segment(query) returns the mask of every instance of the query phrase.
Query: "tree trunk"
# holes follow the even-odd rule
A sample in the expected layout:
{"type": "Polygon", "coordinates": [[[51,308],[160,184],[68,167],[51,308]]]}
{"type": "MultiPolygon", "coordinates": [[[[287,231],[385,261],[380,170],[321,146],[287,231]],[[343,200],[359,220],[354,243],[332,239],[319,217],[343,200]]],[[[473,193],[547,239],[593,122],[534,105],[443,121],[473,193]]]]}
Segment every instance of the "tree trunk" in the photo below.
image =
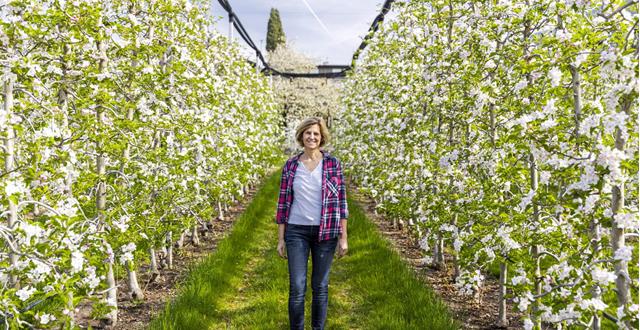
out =
{"type": "MultiPolygon", "coordinates": [[[[459,255],[458,251],[455,250],[455,247],[453,250],[453,257],[454,273],[453,277],[454,281],[460,276],[460,272],[459,255]]],[[[452,219],[452,225],[457,228],[458,215],[459,214],[455,213],[452,219]]]]}
{"type": "Polygon", "coordinates": [[[434,247],[434,263],[436,268],[439,269],[445,269],[444,248],[444,241],[441,234],[439,232],[438,234],[437,241],[435,242],[434,247]]]}
{"type": "Polygon", "coordinates": [[[117,323],[118,315],[117,292],[117,284],[115,280],[114,272],[113,267],[113,262],[109,261],[107,264],[107,280],[108,290],[106,299],[107,303],[112,309],[107,315],[107,322],[114,327],[117,323]]]}
{"type": "Polygon", "coordinates": [[[506,289],[508,270],[508,266],[505,260],[500,263],[499,293],[499,303],[498,307],[499,311],[499,316],[498,325],[501,327],[507,327],[508,325],[507,313],[506,294],[506,289]]]}
{"type": "Polygon", "coordinates": [[[167,252],[167,265],[168,269],[173,269],[173,251],[172,234],[171,232],[167,232],[166,238],[167,252]]]}
{"type": "Polygon", "coordinates": [[[202,221],[202,225],[201,223],[202,229],[202,234],[203,238],[206,237],[208,237],[209,229],[209,225],[207,221],[202,221]]]}
{"type": "Polygon", "coordinates": [[[143,292],[140,288],[138,281],[136,272],[134,266],[131,262],[127,261],[125,266],[127,270],[128,276],[128,286],[131,296],[132,300],[144,300],[144,296],[143,292]]]}
{"type": "Polygon", "coordinates": [[[192,228],[192,242],[194,246],[198,246],[200,245],[200,241],[197,228],[198,228],[198,224],[196,222],[192,228]]]}
{"type": "Polygon", "coordinates": [[[492,102],[489,106],[490,116],[490,140],[493,148],[495,149],[496,147],[496,121],[495,110],[495,106],[492,102]]]}
{"type": "MultiPolygon", "coordinates": [[[[103,154],[103,147],[99,137],[96,143],[96,170],[99,179],[96,191],[96,209],[101,223],[105,220],[106,196],[106,183],[103,181],[105,176],[106,170],[105,158],[103,154]]],[[[107,282],[109,286],[107,297],[107,304],[113,307],[113,310],[107,315],[108,323],[114,326],[117,322],[117,286],[114,278],[113,269],[113,260],[109,257],[108,266],[107,282]]],[[[106,62],[107,58],[105,46],[104,42],[98,41],[97,47],[100,52],[99,68],[99,72],[103,73],[106,67],[106,62]]],[[[100,130],[105,121],[105,115],[101,100],[97,100],[96,113],[96,118],[98,130],[100,130]]]]}
{"type": "Polygon", "coordinates": [[[581,100],[581,93],[582,95],[581,86],[581,81],[580,74],[577,67],[570,65],[570,69],[572,76],[572,85],[574,104],[574,122],[575,120],[574,136],[576,140],[576,146],[579,146],[579,141],[578,141],[580,125],[582,109],[581,100]]]}
{"type": "Polygon", "coordinates": [[[160,275],[155,249],[152,246],[149,250],[150,258],[150,271],[151,275],[150,280],[152,282],[156,280],[160,275]]]}
{"type": "MultiPolygon", "coordinates": [[[[63,115],[63,123],[62,127],[66,129],[69,125],[68,114],[68,79],[69,81],[68,72],[69,68],[67,60],[67,57],[70,51],[69,45],[65,43],[63,50],[63,54],[61,58],[62,68],[63,74],[62,83],[58,95],[58,102],[61,112],[63,115]]],[[[65,192],[69,197],[73,196],[72,188],[73,180],[71,173],[67,173],[64,180],[65,182],[65,192]]],[[[62,138],[68,138],[66,135],[62,138]]]]}
{"type": "MultiPolygon", "coordinates": [[[[540,296],[542,292],[540,261],[540,246],[536,243],[532,248],[532,257],[535,264],[535,295],[540,296]]],[[[531,189],[535,192],[538,188],[538,171],[534,155],[529,154],[531,189]]],[[[537,297],[532,304],[532,320],[536,329],[541,329],[541,319],[538,314],[539,310],[539,303],[537,297]]],[[[534,200],[532,201],[533,209],[533,213],[532,222],[535,224],[539,224],[540,220],[539,204],[534,200]]]]}
{"type": "MultiPolygon", "coordinates": [[[[614,266],[616,277],[616,293],[619,307],[625,306],[629,303],[630,289],[630,285],[628,279],[628,262],[623,260],[617,260],[614,266]]],[[[625,202],[624,193],[624,183],[619,183],[613,186],[612,193],[612,201],[611,206],[614,219],[615,217],[624,207],[625,202]]],[[[611,232],[611,241],[612,249],[614,253],[620,249],[625,247],[625,235],[624,228],[619,228],[614,220],[611,232]]],[[[626,142],[620,129],[616,126],[615,137],[615,148],[623,152],[626,142]]],[[[632,103],[630,98],[625,97],[623,100],[622,109],[629,116],[629,109],[632,103]]],[[[630,321],[625,321],[625,325],[631,329],[633,327],[630,321]]]]}
{"type": "Polygon", "coordinates": [[[75,327],[75,307],[73,301],[73,299],[74,295],[72,291],[68,291],[70,292],[67,292],[67,309],[69,312],[67,315],[69,319],[68,323],[65,323],[65,327],[69,329],[74,329],[75,327]]]}
{"type": "MultiPolygon", "coordinates": [[[[14,170],[15,140],[16,136],[13,128],[11,124],[7,122],[6,133],[6,138],[4,139],[5,155],[5,172],[10,173],[14,170]]],[[[4,81],[4,110],[6,114],[6,118],[11,118],[11,114],[13,109],[13,90],[14,78],[12,77],[4,81]]],[[[17,223],[17,205],[13,200],[9,199],[8,206],[9,215],[8,216],[7,227],[14,230],[17,223]]],[[[15,274],[11,273],[9,277],[9,286],[14,287],[17,285],[17,277],[15,274]]],[[[9,259],[12,266],[16,265],[19,257],[13,253],[9,253],[9,259]]]]}
{"type": "Polygon", "coordinates": [[[186,234],[186,230],[182,230],[178,240],[176,244],[177,248],[179,249],[183,248],[184,244],[184,239],[186,234]]]}
{"type": "Polygon", "coordinates": [[[218,200],[217,205],[218,210],[219,214],[219,218],[220,220],[224,220],[224,211],[221,204],[220,200],[218,200]]]}

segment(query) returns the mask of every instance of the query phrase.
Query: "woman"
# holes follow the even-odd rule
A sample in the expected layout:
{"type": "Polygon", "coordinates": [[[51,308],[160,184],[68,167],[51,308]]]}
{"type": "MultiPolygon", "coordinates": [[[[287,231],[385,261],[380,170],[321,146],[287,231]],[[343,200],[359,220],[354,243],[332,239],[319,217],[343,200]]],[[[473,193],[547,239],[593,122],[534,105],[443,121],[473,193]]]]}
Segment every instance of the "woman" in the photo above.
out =
{"type": "Polygon", "coordinates": [[[323,118],[312,117],[303,121],[296,130],[296,139],[304,151],[288,160],[283,167],[276,219],[278,226],[278,239],[277,252],[283,258],[288,259],[290,285],[289,300],[289,317],[291,329],[304,329],[304,300],[306,289],[307,262],[310,252],[312,257],[312,329],[323,329],[327,313],[329,272],[336,246],[338,247],[338,256],[342,257],[348,251],[347,234],[347,212],[346,190],[341,167],[337,159],[321,149],[329,140],[329,134],[323,118]]]}

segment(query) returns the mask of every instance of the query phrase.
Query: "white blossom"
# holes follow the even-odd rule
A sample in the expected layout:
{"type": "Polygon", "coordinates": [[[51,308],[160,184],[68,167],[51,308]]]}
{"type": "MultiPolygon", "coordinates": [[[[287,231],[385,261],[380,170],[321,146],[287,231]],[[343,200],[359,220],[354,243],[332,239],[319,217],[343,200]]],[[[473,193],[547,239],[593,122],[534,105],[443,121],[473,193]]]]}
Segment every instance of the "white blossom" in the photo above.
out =
{"type": "Polygon", "coordinates": [[[555,104],[557,100],[554,98],[551,99],[550,98],[542,109],[543,113],[548,114],[554,114],[557,110],[557,108],[555,104]]]}
{"type": "Polygon", "coordinates": [[[133,253],[136,248],[136,244],[131,242],[121,248],[122,254],[120,257],[120,263],[124,265],[126,262],[130,262],[134,260],[133,253]]]}
{"type": "Polygon", "coordinates": [[[614,133],[615,129],[618,128],[626,130],[626,124],[629,117],[626,113],[622,112],[616,112],[611,114],[605,115],[603,119],[603,124],[605,129],[605,133],[610,134],[614,133]]]}
{"type": "Polygon", "coordinates": [[[20,223],[20,229],[24,231],[25,235],[25,244],[30,245],[31,238],[35,236],[37,238],[41,236],[44,232],[44,231],[41,227],[36,224],[30,224],[25,222],[21,222],[23,223],[20,223]]]}
{"type": "Polygon", "coordinates": [[[26,194],[28,190],[26,184],[19,178],[15,178],[11,180],[10,180],[5,187],[5,192],[7,196],[12,196],[13,194],[17,194],[22,195],[26,194]]]}
{"type": "Polygon", "coordinates": [[[41,315],[40,315],[39,319],[40,323],[41,324],[45,325],[52,321],[56,320],[55,316],[45,313],[41,315]]]}
{"type": "Polygon", "coordinates": [[[523,323],[523,329],[528,330],[532,330],[534,326],[534,323],[530,320],[532,319],[526,318],[523,323]]]}
{"type": "Polygon", "coordinates": [[[462,245],[462,241],[458,238],[456,238],[453,243],[454,249],[456,252],[460,252],[461,247],[462,245]]]}
{"type": "Polygon", "coordinates": [[[71,259],[72,273],[76,273],[80,271],[82,271],[84,263],[84,258],[83,254],[79,251],[73,251],[71,255],[71,259]]]}
{"type": "Polygon", "coordinates": [[[532,294],[530,292],[526,292],[524,296],[520,296],[518,299],[518,309],[522,312],[526,311],[531,303],[534,299],[532,294]]]}
{"type": "Polygon", "coordinates": [[[578,208],[578,211],[580,211],[586,214],[590,214],[592,213],[597,201],[600,199],[600,195],[588,195],[583,204],[578,208]]]}
{"type": "Polygon", "coordinates": [[[36,291],[35,287],[27,286],[26,287],[19,289],[16,293],[16,294],[21,301],[25,301],[29,299],[36,291]]]}
{"type": "Polygon", "coordinates": [[[638,230],[639,228],[638,213],[619,213],[614,216],[615,223],[617,228],[624,229],[638,230]]]}
{"type": "Polygon", "coordinates": [[[602,269],[596,267],[596,268],[592,269],[591,274],[593,279],[601,285],[605,286],[614,281],[615,281],[616,277],[614,273],[613,272],[602,269]]]}
{"type": "Polygon", "coordinates": [[[127,47],[130,43],[130,42],[124,39],[117,33],[112,33],[111,36],[111,38],[116,45],[121,48],[123,48],[127,47]]]}
{"type": "Polygon", "coordinates": [[[558,124],[557,123],[555,119],[551,117],[550,116],[547,120],[541,123],[541,128],[546,130],[547,129],[554,127],[558,124]]]}
{"type": "Polygon", "coordinates": [[[623,246],[616,250],[614,254],[614,259],[616,260],[620,260],[628,262],[631,261],[632,257],[633,248],[630,246],[623,246]]]}
{"type": "Polygon", "coordinates": [[[580,308],[585,309],[594,308],[592,309],[600,311],[605,310],[607,306],[601,299],[597,298],[592,298],[590,299],[586,299],[579,302],[580,308]]]}
{"type": "Polygon", "coordinates": [[[555,87],[559,85],[562,77],[562,72],[556,66],[549,71],[549,76],[551,83],[552,86],[555,87]]]}
{"type": "Polygon", "coordinates": [[[579,67],[588,57],[588,53],[581,53],[577,55],[576,58],[573,63],[574,66],[579,67]]]}
{"type": "Polygon", "coordinates": [[[68,217],[73,217],[77,214],[78,210],[78,203],[76,199],[71,197],[64,200],[59,201],[56,207],[57,212],[68,217]]]}
{"type": "Polygon", "coordinates": [[[125,232],[129,227],[128,221],[129,222],[130,221],[130,217],[126,215],[124,215],[120,217],[120,219],[113,222],[113,225],[121,231],[119,232],[125,232]]]}
{"type": "Polygon", "coordinates": [[[514,90],[517,92],[527,87],[528,83],[526,79],[522,79],[515,85],[514,90]]]}

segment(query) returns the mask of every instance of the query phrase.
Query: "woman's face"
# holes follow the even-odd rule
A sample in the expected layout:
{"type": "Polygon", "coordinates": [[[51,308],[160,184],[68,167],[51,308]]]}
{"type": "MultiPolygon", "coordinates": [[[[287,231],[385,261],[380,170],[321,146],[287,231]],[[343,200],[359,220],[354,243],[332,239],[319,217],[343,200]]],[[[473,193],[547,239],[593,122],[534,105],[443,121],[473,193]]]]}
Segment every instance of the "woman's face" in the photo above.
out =
{"type": "Polygon", "coordinates": [[[303,141],[305,148],[310,149],[315,149],[320,147],[321,137],[320,129],[319,125],[315,124],[306,129],[303,134],[303,141]]]}

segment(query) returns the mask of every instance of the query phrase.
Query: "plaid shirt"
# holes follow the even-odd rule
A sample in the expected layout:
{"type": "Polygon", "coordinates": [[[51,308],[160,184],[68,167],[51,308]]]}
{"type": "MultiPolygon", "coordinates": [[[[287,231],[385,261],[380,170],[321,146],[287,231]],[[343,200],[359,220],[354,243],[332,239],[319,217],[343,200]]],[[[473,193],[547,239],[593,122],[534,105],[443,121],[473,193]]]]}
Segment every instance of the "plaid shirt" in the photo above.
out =
{"type": "MultiPolygon", "coordinates": [[[[322,198],[322,207],[318,241],[328,240],[341,235],[340,219],[347,219],[348,215],[346,191],[342,170],[338,160],[325,151],[322,151],[323,155],[322,198]]],[[[299,163],[298,161],[302,152],[286,161],[282,172],[280,190],[277,208],[276,221],[279,224],[288,223],[291,206],[294,198],[293,183],[296,171],[299,163]]]]}

